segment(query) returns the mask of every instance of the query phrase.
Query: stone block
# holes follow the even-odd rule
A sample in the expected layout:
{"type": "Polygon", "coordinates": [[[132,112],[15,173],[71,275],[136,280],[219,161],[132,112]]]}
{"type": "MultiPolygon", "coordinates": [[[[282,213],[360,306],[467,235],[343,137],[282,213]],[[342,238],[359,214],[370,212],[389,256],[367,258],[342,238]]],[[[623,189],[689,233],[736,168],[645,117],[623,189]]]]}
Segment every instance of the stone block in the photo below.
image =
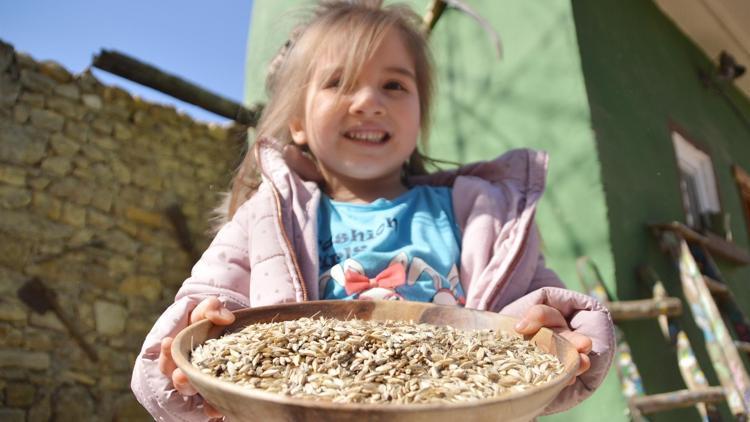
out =
{"type": "Polygon", "coordinates": [[[104,161],[108,158],[108,154],[107,154],[99,147],[91,144],[87,144],[82,146],[81,151],[85,157],[89,159],[93,162],[100,162],[104,161]]]}
{"type": "Polygon", "coordinates": [[[55,80],[44,74],[28,69],[22,69],[20,73],[20,82],[25,88],[31,91],[46,94],[48,95],[52,93],[57,84],[55,80]]]}
{"type": "Polygon", "coordinates": [[[72,168],[72,163],[70,157],[56,156],[46,158],[42,162],[41,167],[44,172],[53,176],[63,177],[69,174],[72,168]]]}
{"type": "Polygon", "coordinates": [[[32,195],[31,191],[27,189],[13,187],[11,186],[0,185],[0,207],[8,209],[24,208],[31,203],[32,195]]]}
{"type": "Polygon", "coordinates": [[[26,407],[34,403],[37,391],[33,385],[18,383],[9,383],[6,388],[6,404],[11,407],[26,407]]]}
{"type": "MultiPolygon", "coordinates": [[[[2,234],[3,240],[0,244],[0,265],[12,270],[18,271],[22,271],[30,260],[34,253],[34,249],[33,238],[13,236],[6,231],[0,230],[2,234]]],[[[15,295],[15,288],[13,293],[15,295]]],[[[20,285],[19,283],[16,290],[20,285]]]]}
{"type": "Polygon", "coordinates": [[[54,90],[56,94],[71,100],[78,101],[81,96],[80,90],[77,85],[70,83],[56,86],[54,90]]]}
{"type": "Polygon", "coordinates": [[[0,107],[7,108],[16,104],[21,92],[21,85],[6,74],[0,73],[0,107]]]}
{"type": "Polygon", "coordinates": [[[90,132],[92,131],[91,127],[87,124],[85,124],[68,119],[65,123],[64,134],[73,140],[81,144],[88,142],[90,132]]]}
{"type": "Polygon", "coordinates": [[[0,368],[18,368],[34,370],[45,370],[50,368],[51,362],[50,357],[47,353],[37,352],[31,352],[21,349],[2,349],[0,352],[0,368]]]}
{"type": "Polygon", "coordinates": [[[53,150],[57,155],[65,157],[71,157],[75,155],[80,149],[80,145],[74,140],[59,133],[54,133],[50,138],[50,144],[53,150]]]}
{"type": "Polygon", "coordinates": [[[124,254],[129,257],[135,257],[138,252],[140,246],[139,243],[132,239],[132,238],[121,231],[117,230],[111,230],[101,235],[108,249],[124,254]]]}
{"type": "Polygon", "coordinates": [[[86,209],[69,202],[63,203],[62,213],[60,221],[70,225],[77,228],[84,228],[86,225],[86,209]]]}
{"type": "Polygon", "coordinates": [[[40,192],[34,192],[32,202],[32,208],[36,209],[43,215],[54,220],[60,220],[62,213],[62,201],[47,194],[40,192]]]}
{"type": "Polygon", "coordinates": [[[28,317],[28,307],[27,307],[14,298],[13,300],[4,300],[0,309],[0,321],[14,322],[17,321],[26,321],[28,317]]]}
{"type": "Polygon", "coordinates": [[[87,109],[72,100],[62,97],[47,97],[46,108],[53,110],[61,115],[74,120],[81,120],[87,114],[87,109]]]}
{"type": "Polygon", "coordinates": [[[153,270],[158,270],[164,265],[163,252],[161,248],[150,246],[145,246],[138,256],[138,261],[139,267],[148,269],[153,270]]]}
{"type": "Polygon", "coordinates": [[[119,276],[128,274],[132,274],[135,270],[135,260],[118,255],[112,255],[107,262],[107,266],[110,276],[119,276]]]}
{"type": "Polygon", "coordinates": [[[9,185],[25,187],[26,185],[26,173],[24,169],[20,167],[6,165],[4,164],[0,164],[0,183],[4,183],[9,185]]]}
{"type": "Polygon", "coordinates": [[[14,327],[9,323],[0,323],[0,348],[20,348],[23,343],[23,332],[19,329],[14,327]]]}
{"type": "Polygon", "coordinates": [[[162,213],[150,211],[134,206],[128,206],[125,210],[125,216],[127,219],[139,224],[160,228],[166,225],[165,219],[162,213]]]}
{"type": "Polygon", "coordinates": [[[61,377],[63,380],[77,383],[89,386],[93,386],[96,385],[96,379],[86,374],[80,372],[67,370],[61,373],[61,377]]]}
{"type": "Polygon", "coordinates": [[[71,386],[67,385],[60,388],[55,395],[55,399],[52,404],[53,409],[52,416],[52,420],[59,421],[92,421],[96,412],[96,407],[93,398],[85,387],[73,385],[71,386]]]}
{"type": "Polygon", "coordinates": [[[61,84],[65,84],[72,81],[73,77],[71,73],[66,69],[58,63],[51,60],[40,61],[38,69],[40,73],[47,76],[53,80],[61,84]]]}
{"type": "Polygon", "coordinates": [[[128,315],[127,309],[121,305],[109,302],[99,300],[94,303],[94,311],[96,327],[96,331],[100,334],[108,336],[113,336],[121,334],[124,330],[128,315]]]}
{"type": "Polygon", "coordinates": [[[14,48],[11,44],[0,41],[0,73],[3,73],[11,67],[15,60],[15,52],[14,48]]]}
{"type": "Polygon", "coordinates": [[[67,332],[67,330],[63,323],[59,319],[52,311],[48,311],[43,314],[39,314],[33,311],[30,315],[30,325],[35,327],[46,328],[61,332],[67,332]]]}
{"type": "Polygon", "coordinates": [[[23,91],[18,98],[19,102],[27,105],[30,107],[43,108],[45,104],[45,99],[44,95],[27,91],[23,91]]]}
{"type": "Polygon", "coordinates": [[[88,217],[87,221],[93,228],[101,230],[108,230],[114,226],[114,222],[112,218],[108,215],[101,212],[95,210],[89,209],[88,212],[88,217]]]}
{"type": "Polygon", "coordinates": [[[99,91],[102,86],[101,82],[94,76],[90,69],[88,69],[83,72],[75,76],[75,81],[81,89],[85,92],[90,93],[94,93],[99,91]]]}
{"type": "Polygon", "coordinates": [[[73,178],[62,178],[60,179],[55,179],[51,184],[49,188],[49,193],[57,197],[62,198],[67,198],[72,196],[78,188],[79,184],[79,181],[73,178]]]}
{"type": "Polygon", "coordinates": [[[84,94],[81,98],[85,106],[95,110],[101,110],[103,105],[102,100],[100,96],[95,94],[84,94]]]}
{"type": "Polygon", "coordinates": [[[30,178],[27,182],[32,189],[36,191],[40,191],[46,189],[51,182],[51,178],[43,176],[38,176],[40,177],[36,177],[30,178]]]}
{"type": "Polygon", "coordinates": [[[0,408],[0,420],[4,422],[26,422],[26,411],[23,409],[4,408],[0,408]]]}
{"type": "Polygon", "coordinates": [[[32,239],[37,242],[43,242],[64,239],[70,236],[73,230],[67,226],[40,219],[36,216],[23,212],[10,210],[3,213],[3,218],[0,219],[0,230],[6,234],[14,236],[21,239],[32,239]]]}
{"type": "Polygon", "coordinates": [[[65,120],[64,117],[59,114],[52,111],[36,108],[32,108],[30,114],[32,124],[38,127],[54,132],[58,132],[62,130],[64,125],[65,120]]]}
{"type": "Polygon", "coordinates": [[[39,352],[46,352],[54,350],[57,346],[57,345],[53,338],[54,336],[49,333],[51,332],[28,328],[24,334],[24,348],[28,350],[39,352]]]}
{"type": "Polygon", "coordinates": [[[78,205],[84,206],[88,205],[92,203],[95,192],[94,188],[90,182],[80,181],[77,184],[77,189],[67,196],[67,199],[74,203],[78,205]]]}
{"type": "Polygon", "coordinates": [[[94,207],[101,211],[106,212],[110,212],[113,203],[114,197],[118,192],[113,188],[111,189],[97,189],[93,190],[93,197],[91,203],[94,207]]]}
{"type": "Polygon", "coordinates": [[[96,118],[91,122],[91,126],[96,130],[104,135],[108,136],[112,134],[114,126],[111,119],[107,118],[96,118]]]}
{"type": "Polygon", "coordinates": [[[123,185],[127,185],[131,183],[132,178],[132,174],[130,168],[126,164],[116,158],[111,161],[112,170],[117,181],[123,185]]]}
{"type": "Polygon", "coordinates": [[[99,184],[104,185],[110,185],[114,180],[114,175],[112,169],[107,164],[103,163],[95,163],[91,166],[90,170],[95,179],[99,184]]]}
{"type": "MultiPolygon", "coordinates": [[[[143,167],[133,175],[133,183],[137,186],[150,189],[156,191],[161,191],[163,184],[160,175],[156,172],[154,168],[150,167],[143,167]]],[[[191,183],[195,183],[192,180],[191,183]]]]}
{"type": "Polygon", "coordinates": [[[30,116],[30,111],[29,107],[23,104],[16,104],[13,108],[13,118],[16,123],[23,124],[27,122],[30,116]]]}
{"type": "Polygon", "coordinates": [[[114,139],[107,136],[100,135],[94,132],[90,137],[90,142],[95,145],[103,149],[108,150],[114,151],[119,149],[120,144],[114,139]]]}
{"type": "Polygon", "coordinates": [[[153,303],[161,297],[161,283],[156,277],[141,275],[134,275],[126,278],[119,287],[119,292],[127,296],[140,296],[153,303]]]}
{"type": "Polygon", "coordinates": [[[51,420],[51,403],[50,396],[46,393],[43,398],[35,403],[28,412],[28,418],[27,422],[46,422],[51,420]]]}
{"type": "Polygon", "coordinates": [[[117,140],[122,141],[126,141],[132,139],[133,135],[131,128],[121,123],[117,122],[114,125],[114,136],[117,140]]]}

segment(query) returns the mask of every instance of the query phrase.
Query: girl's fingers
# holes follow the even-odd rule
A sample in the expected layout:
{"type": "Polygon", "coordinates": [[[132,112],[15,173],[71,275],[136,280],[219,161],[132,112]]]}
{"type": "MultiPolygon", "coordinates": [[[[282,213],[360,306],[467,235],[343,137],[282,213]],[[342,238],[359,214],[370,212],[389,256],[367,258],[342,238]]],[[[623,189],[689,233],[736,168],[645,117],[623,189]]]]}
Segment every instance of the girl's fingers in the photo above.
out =
{"type": "Polygon", "coordinates": [[[525,335],[531,335],[537,332],[541,327],[554,328],[568,328],[567,323],[560,312],[556,309],[546,305],[539,304],[533,306],[527,311],[522,319],[516,324],[515,329],[518,332],[525,335]]]}
{"type": "Polygon", "coordinates": [[[174,339],[170,337],[166,337],[162,339],[160,353],[158,360],[158,366],[160,371],[164,374],[170,376],[177,367],[172,357],[171,352],[171,346],[174,339]]]}
{"type": "Polygon", "coordinates": [[[571,331],[566,331],[558,333],[576,347],[577,351],[582,354],[588,354],[592,349],[592,341],[589,337],[582,334],[571,331]]]}
{"type": "Polygon", "coordinates": [[[578,370],[575,376],[579,376],[585,372],[589,369],[590,369],[591,364],[589,356],[586,354],[581,353],[579,354],[580,358],[580,362],[578,370]]]}
{"type": "Polygon", "coordinates": [[[180,394],[187,396],[191,396],[197,394],[197,391],[192,385],[189,381],[186,375],[178,368],[172,374],[172,381],[175,388],[180,394]]]}
{"type": "Polygon", "coordinates": [[[203,407],[204,413],[204,414],[210,418],[219,418],[223,417],[223,414],[221,413],[214,407],[208,403],[204,401],[203,407]]]}
{"type": "Polygon", "coordinates": [[[192,324],[198,321],[205,319],[208,311],[219,309],[221,307],[221,303],[217,298],[212,296],[205,299],[200,302],[193,310],[190,315],[189,324],[192,324]]]}
{"type": "Polygon", "coordinates": [[[235,321],[235,315],[230,311],[215,297],[209,297],[200,302],[191,313],[189,323],[192,324],[201,320],[208,319],[213,323],[217,325],[228,325],[235,321]]]}

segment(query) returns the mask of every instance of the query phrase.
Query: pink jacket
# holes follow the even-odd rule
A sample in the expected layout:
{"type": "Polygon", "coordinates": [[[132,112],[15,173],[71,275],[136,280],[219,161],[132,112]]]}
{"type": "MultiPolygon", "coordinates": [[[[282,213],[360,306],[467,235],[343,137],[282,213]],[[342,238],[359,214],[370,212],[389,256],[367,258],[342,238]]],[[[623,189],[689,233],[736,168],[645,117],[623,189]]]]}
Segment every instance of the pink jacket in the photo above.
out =
{"type": "MultiPolygon", "coordinates": [[[[207,419],[199,407],[201,400],[197,395],[186,399],[174,390],[170,380],[159,371],[157,365],[161,339],[166,336],[174,336],[187,325],[189,312],[206,296],[216,296],[230,309],[318,299],[318,262],[316,222],[320,191],[316,183],[303,180],[288,168],[280,153],[270,141],[262,141],[255,152],[263,174],[263,182],[255,195],[240,207],[230,222],[221,229],[177,294],[174,302],[160,317],[146,338],[135,364],[131,386],[140,403],[158,420],[190,421],[207,419]]],[[[534,221],[536,205],[543,191],[547,165],[547,153],[528,150],[513,150],[492,161],[476,163],[453,170],[413,178],[409,183],[453,186],[454,213],[462,234],[460,278],[467,300],[466,307],[494,311],[513,316],[521,316],[532,304],[547,304],[560,310],[572,329],[593,339],[591,368],[573,385],[564,389],[545,412],[550,413],[568,409],[589,396],[600,384],[608,372],[614,352],[614,338],[612,321],[606,308],[591,297],[565,289],[558,277],[545,266],[534,221]]]]}

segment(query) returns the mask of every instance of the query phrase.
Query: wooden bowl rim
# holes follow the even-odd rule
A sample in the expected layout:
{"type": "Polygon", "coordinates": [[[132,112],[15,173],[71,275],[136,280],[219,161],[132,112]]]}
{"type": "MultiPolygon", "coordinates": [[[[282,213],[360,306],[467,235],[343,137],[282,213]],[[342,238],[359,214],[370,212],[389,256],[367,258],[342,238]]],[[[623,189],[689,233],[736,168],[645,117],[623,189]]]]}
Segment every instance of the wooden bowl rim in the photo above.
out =
{"type": "MultiPolygon", "coordinates": [[[[364,404],[350,403],[336,403],[325,400],[316,400],[284,396],[280,394],[240,386],[201,372],[180,352],[179,347],[185,337],[201,326],[212,324],[209,320],[202,320],[183,329],[174,339],[172,346],[172,356],[178,368],[182,370],[190,380],[199,379],[205,384],[211,384],[216,387],[249,399],[269,401],[277,404],[325,410],[335,410],[393,412],[437,411],[446,409],[457,410],[495,405],[504,402],[516,400],[555,388],[560,384],[569,382],[575,374],[580,363],[577,358],[569,368],[563,361],[563,372],[551,381],[524,391],[507,393],[502,396],[457,403],[418,403],[410,404],[368,403],[364,404]]],[[[242,315],[276,308],[280,310],[290,307],[302,307],[312,302],[289,303],[241,309],[233,311],[238,321],[242,315]]],[[[539,333],[550,333],[554,339],[572,349],[576,349],[568,340],[547,328],[542,327],[539,333]]],[[[349,301],[337,300],[320,300],[313,303],[339,305],[343,306],[349,301]]],[[[424,306],[426,308],[440,306],[455,308],[455,306],[418,302],[410,302],[410,305],[424,306]]],[[[491,312],[499,317],[517,321],[518,318],[491,312]]],[[[489,312],[465,308],[460,309],[471,312],[489,312]]],[[[194,388],[200,392],[199,386],[193,383],[194,388]]],[[[390,300],[381,302],[392,303],[390,300]]],[[[535,336],[527,337],[529,340],[535,336]]]]}

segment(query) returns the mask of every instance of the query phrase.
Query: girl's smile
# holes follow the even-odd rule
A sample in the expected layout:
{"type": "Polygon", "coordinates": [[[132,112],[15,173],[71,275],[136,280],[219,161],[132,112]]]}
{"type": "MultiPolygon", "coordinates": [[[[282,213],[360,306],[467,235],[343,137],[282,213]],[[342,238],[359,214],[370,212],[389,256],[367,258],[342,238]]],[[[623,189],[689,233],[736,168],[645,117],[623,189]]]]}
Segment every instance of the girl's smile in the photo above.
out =
{"type": "Polygon", "coordinates": [[[312,79],[306,93],[304,117],[291,120],[290,131],[295,144],[308,145],[316,159],[326,183],[325,191],[338,201],[369,202],[381,197],[394,198],[406,190],[401,180],[402,167],[416,147],[420,129],[420,115],[419,94],[416,83],[414,61],[405,47],[399,31],[390,28],[372,56],[364,62],[361,69],[352,82],[344,86],[341,81],[343,56],[335,53],[324,55],[318,59],[312,79]]]}

